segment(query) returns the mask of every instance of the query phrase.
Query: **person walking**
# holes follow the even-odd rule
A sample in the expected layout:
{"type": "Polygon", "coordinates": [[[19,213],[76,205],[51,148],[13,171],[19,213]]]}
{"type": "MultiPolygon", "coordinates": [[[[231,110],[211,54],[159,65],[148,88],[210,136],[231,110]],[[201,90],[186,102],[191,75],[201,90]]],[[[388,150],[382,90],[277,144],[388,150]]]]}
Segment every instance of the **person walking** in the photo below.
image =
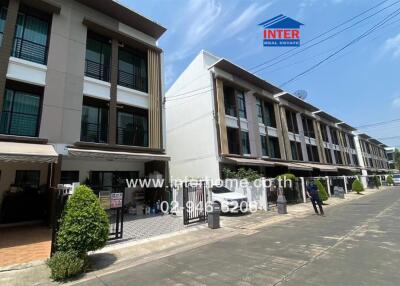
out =
{"type": "Polygon", "coordinates": [[[314,181],[310,181],[307,187],[307,194],[308,196],[311,200],[314,210],[317,215],[321,215],[324,216],[324,210],[323,212],[322,202],[319,196],[318,189],[314,181]],[[318,203],[319,211],[318,213],[317,205],[318,203]]]}

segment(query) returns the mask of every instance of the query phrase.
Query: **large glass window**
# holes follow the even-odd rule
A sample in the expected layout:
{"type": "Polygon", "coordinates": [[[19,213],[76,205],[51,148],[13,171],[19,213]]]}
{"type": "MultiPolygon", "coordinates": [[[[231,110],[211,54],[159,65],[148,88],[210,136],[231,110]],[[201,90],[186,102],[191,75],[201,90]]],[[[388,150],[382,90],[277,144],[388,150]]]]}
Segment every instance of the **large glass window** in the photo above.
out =
{"type": "Polygon", "coordinates": [[[30,8],[23,7],[18,14],[17,23],[15,32],[12,56],[41,64],[47,64],[48,41],[50,26],[50,17],[47,15],[30,8]]]}
{"type": "Polygon", "coordinates": [[[79,182],[79,171],[61,171],[61,172],[60,184],[70,184],[74,183],[79,182]]]}
{"type": "Polygon", "coordinates": [[[81,132],[81,141],[87,142],[102,143],[107,143],[108,135],[108,109],[105,103],[95,102],[85,102],[85,99],[82,111],[81,132]]]}
{"type": "Polygon", "coordinates": [[[325,152],[325,155],[327,163],[332,164],[333,162],[332,157],[331,150],[327,148],[324,148],[325,152]]]}
{"type": "Polygon", "coordinates": [[[17,170],[16,172],[14,185],[17,186],[24,188],[38,188],[40,185],[40,171],[36,170],[17,170]]]}
{"type": "Polygon", "coordinates": [[[147,111],[143,110],[133,110],[129,111],[128,110],[124,111],[118,111],[118,116],[117,139],[117,143],[121,145],[126,145],[137,146],[148,147],[148,126],[147,111]]]}
{"type": "Polygon", "coordinates": [[[274,108],[273,104],[268,102],[264,102],[265,118],[265,124],[268,126],[276,128],[276,122],[274,108]]]}
{"type": "Polygon", "coordinates": [[[303,157],[301,148],[301,144],[299,142],[291,141],[290,142],[291,149],[292,155],[292,159],[295,160],[302,161],[303,159],[303,157]]]}
{"type": "Polygon", "coordinates": [[[288,130],[290,132],[298,134],[299,133],[298,126],[297,122],[296,113],[289,110],[286,110],[286,115],[288,130]]]}
{"type": "Polygon", "coordinates": [[[339,145],[338,135],[337,134],[337,130],[333,128],[330,128],[331,137],[332,141],[333,144],[338,145],[339,145]]]}
{"type": "Polygon", "coordinates": [[[279,142],[277,137],[273,137],[269,136],[268,139],[268,144],[269,156],[272,158],[280,158],[280,153],[279,142]]]}
{"type": "Polygon", "coordinates": [[[122,189],[126,186],[126,179],[135,179],[139,178],[139,171],[90,171],[90,182],[89,184],[92,189],[97,192],[100,191],[118,191],[122,189]]]}
{"type": "Polygon", "coordinates": [[[341,152],[337,150],[334,151],[336,162],[338,164],[343,164],[342,155],[341,157],[341,152]]]}
{"type": "Polygon", "coordinates": [[[37,95],[15,90],[6,89],[0,124],[0,133],[5,134],[12,135],[36,137],[38,134],[40,115],[41,97],[37,95]]]}
{"type": "Polygon", "coordinates": [[[315,133],[314,129],[313,120],[304,116],[302,116],[302,121],[304,133],[305,136],[308,137],[315,138],[315,133]]]}
{"type": "Polygon", "coordinates": [[[235,96],[235,92],[234,88],[228,86],[224,86],[224,96],[225,114],[227,115],[234,116],[232,117],[237,117],[236,103],[235,96]]]}
{"type": "Polygon", "coordinates": [[[0,7],[0,47],[2,46],[2,42],[3,38],[4,28],[6,19],[7,11],[6,7],[0,7]]]}
{"type": "Polygon", "coordinates": [[[263,102],[258,98],[256,98],[256,109],[258,121],[260,123],[265,124],[264,115],[263,106],[263,102]]]}
{"type": "Polygon", "coordinates": [[[250,148],[249,133],[245,131],[242,131],[241,134],[242,150],[242,154],[246,154],[246,155],[250,154],[250,148]]]}
{"type": "Polygon", "coordinates": [[[306,147],[308,156],[308,160],[311,162],[319,162],[319,156],[317,147],[313,145],[309,144],[307,144],[306,147]]]}
{"type": "Polygon", "coordinates": [[[231,154],[240,154],[239,143],[239,132],[237,128],[233,128],[227,127],[227,136],[229,152],[231,154]]]}
{"type": "Polygon", "coordinates": [[[119,48],[119,60],[118,83],[119,85],[145,92],[149,91],[148,90],[147,85],[148,85],[147,72],[147,59],[146,55],[126,48],[119,48]]]}
{"type": "Polygon", "coordinates": [[[85,71],[85,75],[96,79],[109,82],[110,80],[111,49],[110,40],[97,35],[91,32],[88,32],[86,47],[85,71]]]}
{"type": "Polygon", "coordinates": [[[267,145],[268,147],[267,138],[265,135],[261,135],[260,137],[262,152],[262,156],[268,156],[268,150],[267,145]]]}
{"type": "Polygon", "coordinates": [[[327,130],[327,126],[324,124],[320,124],[321,132],[322,137],[323,141],[328,143],[329,141],[327,130]]]}
{"type": "Polygon", "coordinates": [[[239,117],[242,118],[247,118],[246,111],[245,100],[245,96],[243,92],[239,92],[237,96],[238,105],[239,113],[239,117]]]}

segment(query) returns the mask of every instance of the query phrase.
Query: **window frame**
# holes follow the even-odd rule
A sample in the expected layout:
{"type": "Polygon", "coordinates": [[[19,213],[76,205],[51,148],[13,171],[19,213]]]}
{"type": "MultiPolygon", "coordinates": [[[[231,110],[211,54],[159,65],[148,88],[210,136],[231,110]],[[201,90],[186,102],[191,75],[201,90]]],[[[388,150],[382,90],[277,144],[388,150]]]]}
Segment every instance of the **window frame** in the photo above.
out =
{"type": "MultiPolygon", "coordinates": [[[[109,131],[110,125],[109,127],[110,119],[110,110],[108,106],[107,107],[108,102],[102,100],[98,100],[93,98],[84,97],[82,108],[81,129],[80,139],[82,142],[95,143],[108,144],[109,142],[109,131]],[[107,113],[107,123],[106,130],[104,131],[106,136],[106,140],[104,142],[101,140],[102,132],[101,116],[100,112],[97,112],[97,123],[88,123],[94,125],[93,124],[97,125],[97,131],[96,129],[97,137],[96,141],[92,141],[84,140],[83,135],[83,122],[84,116],[83,118],[84,107],[89,107],[94,108],[101,109],[107,113]]],[[[86,134],[86,139],[88,136],[88,134],[86,134]]]]}
{"type": "MultiPolygon", "coordinates": [[[[117,110],[117,121],[116,136],[116,140],[118,145],[129,146],[140,147],[144,147],[148,148],[149,146],[149,123],[148,110],[133,107],[127,106],[123,106],[123,108],[117,110]],[[135,116],[137,116],[142,117],[146,119],[146,127],[144,131],[145,136],[143,141],[147,143],[148,144],[140,145],[135,145],[135,142],[134,137],[132,144],[123,144],[123,143],[119,141],[119,130],[122,129],[126,129],[126,127],[120,127],[119,124],[119,114],[122,113],[128,114],[132,116],[132,128],[136,127],[135,126],[135,116]]],[[[132,130],[133,134],[136,131],[132,130]]]]}
{"type": "Polygon", "coordinates": [[[251,155],[251,150],[250,141],[249,132],[247,131],[241,130],[240,134],[241,146],[241,154],[244,155],[251,155]]]}
{"type": "Polygon", "coordinates": [[[111,40],[96,33],[88,30],[87,37],[85,53],[85,70],[84,72],[85,76],[99,80],[107,82],[111,82],[111,76],[112,54],[112,46],[110,43],[111,40]],[[93,61],[88,58],[88,49],[89,39],[100,43],[100,62],[93,61]],[[99,65],[99,70],[98,75],[88,72],[88,67],[89,63],[99,65]],[[106,58],[105,47],[108,46],[110,53],[106,63],[106,58]]]}
{"type": "Polygon", "coordinates": [[[119,47],[118,58],[118,75],[117,84],[124,87],[131,89],[140,91],[148,94],[148,80],[149,76],[148,59],[146,54],[133,48],[125,46],[126,47],[119,47]],[[121,69],[121,57],[122,53],[126,53],[130,56],[131,62],[127,63],[133,67],[131,73],[127,71],[121,69]],[[145,72],[145,77],[143,78],[141,74],[142,70],[142,67],[138,67],[135,62],[137,61],[142,62],[140,61],[144,60],[145,72]],[[127,74],[129,79],[132,79],[131,84],[121,80],[121,73],[127,74]],[[143,86],[137,84],[136,82],[139,77],[139,81],[143,81],[143,86]],[[136,68],[138,74],[134,73],[136,68]]]}
{"type": "Polygon", "coordinates": [[[237,101],[238,117],[243,119],[247,119],[246,101],[245,95],[243,91],[235,90],[236,100],[237,101]]]}

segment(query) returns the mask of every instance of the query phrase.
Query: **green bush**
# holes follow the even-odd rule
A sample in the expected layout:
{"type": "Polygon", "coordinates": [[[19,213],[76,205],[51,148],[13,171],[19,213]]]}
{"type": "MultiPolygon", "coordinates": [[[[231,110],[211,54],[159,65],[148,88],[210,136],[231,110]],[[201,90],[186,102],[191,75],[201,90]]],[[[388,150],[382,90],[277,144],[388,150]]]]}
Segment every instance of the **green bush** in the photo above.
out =
{"type": "Polygon", "coordinates": [[[252,182],[263,177],[263,176],[256,171],[251,169],[240,168],[236,171],[226,168],[223,169],[224,177],[227,179],[240,179],[238,180],[246,179],[251,182],[252,182]]]}
{"type": "Polygon", "coordinates": [[[354,191],[358,193],[356,194],[362,193],[360,192],[364,191],[364,188],[360,180],[357,179],[353,181],[352,186],[352,191],[354,191]]]}
{"type": "Polygon", "coordinates": [[[292,182],[296,180],[296,176],[290,173],[287,173],[279,175],[275,178],[278,179],[285,180],[283,179],[291,180],[292,182]]]}
{"type": "Polygon", "coordinates": [[[80,256],[77,252],[73,251],[68,251],[64,252],[60,251],[55,253],[51,258],[47,260],[47,264],[51,271],[51,278],[57,281],[65,279],[79,274],[85,271],[85,259],[80,256]]]}
{"type": "Polygon", "coordinates": [[[108,239],[109,229],[109,218],[105,211],[100,205],[99,199],[97,197],[89,187],[82,185],[76,189],[73,195],[68,199],[60,225],[60,229],[58,233],[57,242],[57,251],[74,251],[84,256],[89,251],[93,251],[104,247],[108,239]]]}
{"type": "Polygon", "coordinates": [[[320,180],[317,180],[316,183],[316,185],[318,189],[319,199],[320,197],[321,201],[325,201],[328,200],[329,197],[327,192],[323,184],[322,184],[320,180]]]}
{"type": "Polygon", "coordinates": [[[387,184],[389,185],[393,185],[394,183],[393,178],[390,174],[387,178],[387,184]]]}
{"type": "Polygon", "coordinates": [[[375,187],[379,189],[380,185],[381,187],[381,182],[379,177],[375,175],[373,178],[373,182],[375,187]]]}

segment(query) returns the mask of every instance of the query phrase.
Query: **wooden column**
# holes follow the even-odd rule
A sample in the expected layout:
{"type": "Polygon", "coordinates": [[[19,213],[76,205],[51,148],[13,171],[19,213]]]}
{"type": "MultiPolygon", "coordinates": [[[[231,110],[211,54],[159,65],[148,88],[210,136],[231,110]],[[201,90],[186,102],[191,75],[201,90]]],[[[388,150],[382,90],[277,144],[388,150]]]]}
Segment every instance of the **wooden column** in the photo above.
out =
{"type": "Polygon", "coordinates": [[[16,25],[20,2],[19,0],[9,0],[9,4],[8,6],[6,19],[4,29],[2,44],[0,48],[0,114],[2,111],[3,103],[5,91],[6,83],[6,76],[8,68],[9,61],[12,51],[13,42],[15,29],[16,25]]]}
{"type": "Polygon", "coordinates": [[[286,110],[282,105],[280,108],[280,114],[282,125],[283,141],[284,141],[286,156],[286,160],[292,160],[292,155],[290,146],[290,142],[289,138],[287,122],[286,115],[286,110]]]}
{"type": "Polygon", "coordinates": [[[223,82],[219,79],[217,77],[216,82],[216,94],[217,100],[218,122],[219,130],[220,146],[221,154],[229,154],[229,149],[227,137],[227,134],[225,118],[224,94],[223,89],[223,82]]]}
{"type": "Polygon", "coordinates": [[[313,120],[313,125],[315,132],[315,136],[316,140],[317,148],[319,154],[320,162],[322,163],[326,163],[323,141],[321,131],[319,122],[318,122],[315,120],[313,120]]]}
{"type": "Polygon", "coordinates": [[[112,41],[111,74],[110,80],[111,84],[110,92],[109,115],[108,143],[114,145],[112,144],[116,144],[117,124],[117,95],[118,73],[118,60],[119,44],[118,40],[114,39],[112,41]]]}
{"type": "Polygon", "coordinates": [[[275,119],[276,121],[277,131],[279,146],[281,159],[287,159],[287,154],[285,148],[285,141],[283,134],[285,132],[282,126],[282,120],[281,118],[279,104],[275,103],[273,103],[275,119]]]}
{"type": "Polygon", "coordinates": [[[162,136],[161,138],[162,131],[161,116],[162,112],[161,105],[161,76],[160,55],[158,52],[148,49],[148,83],[149,105],[149,144],[150,148],[158,149],[162,149],[162,136]]]}

